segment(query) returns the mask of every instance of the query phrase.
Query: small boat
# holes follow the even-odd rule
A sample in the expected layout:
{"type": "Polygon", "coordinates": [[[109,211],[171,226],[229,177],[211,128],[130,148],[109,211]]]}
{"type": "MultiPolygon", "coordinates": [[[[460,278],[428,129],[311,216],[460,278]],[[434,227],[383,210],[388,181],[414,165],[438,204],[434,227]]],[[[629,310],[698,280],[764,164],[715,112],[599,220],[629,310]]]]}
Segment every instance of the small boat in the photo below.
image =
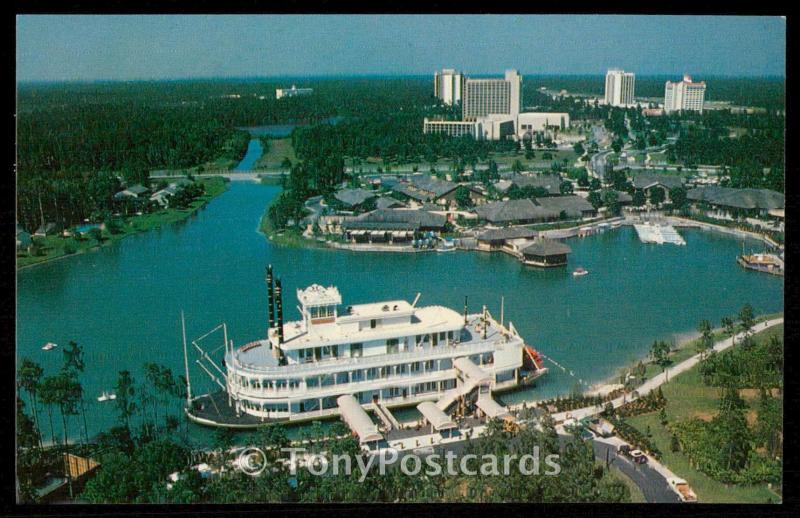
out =
{"type": "Polygon", "coordinates": [[[577,269],[573,271],[573,276],[580,276],[587,275],[589,272],[583,268],[582,267],[578,267],[577,269]]]}
{"type": "Polygon", "coordinates": [[[44,351],[49,351],[59,346],[57,344],[52,342],[47,342],[41,349],[44,351]]]}
{"type": "Polygon", "coordinates": [[[98,398],[97,396],[97,401],[102,402],[110,400],[115,400],[117,396],[113,393],[109,393],[105,391],[103,391],[103,392],[98,398]]]}
{"type": "Polygon", "coordinates": [[[442,245],[438,248],[437,249],[438,252],[451,252],[456,250],[455,243],[451,240],[444,240],[443,242],[442,240],[442,245]]]}

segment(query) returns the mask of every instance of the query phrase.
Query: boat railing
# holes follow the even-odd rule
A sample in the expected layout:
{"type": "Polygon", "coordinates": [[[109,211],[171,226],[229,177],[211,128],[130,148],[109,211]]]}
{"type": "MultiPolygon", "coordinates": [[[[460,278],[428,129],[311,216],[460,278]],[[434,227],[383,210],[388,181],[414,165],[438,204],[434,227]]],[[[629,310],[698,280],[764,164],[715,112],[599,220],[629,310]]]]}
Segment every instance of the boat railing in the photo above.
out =
{"type": "MultiPolygon", "coordinates": [[[[403,382],[415,377],[415,382],[435,381],[440,378],[453,376],[454,368],[431,371],[425,371],[409,372],[368,379],[354,380],[341,383],[334,383],[309,387],[307,384],[301,383],[299,387],[285,388],[267,388],[249,387],[236,383],[232,385],[237,392],[245,396],[258,397],[284,397],[297,396],[324,397],[324,391],[339,392],[342,386],[347,386],[348,390],[355,391],[368,390],[376,384],[380,385],[393,382],[403,382]]],[[[490,363],[485,366],[491,367],[490,363]]]]}
{"type": "Polygon", "coordinates": [[[502,336],[498,334],[486,340],[480,340],[473,343],[462,343],[433,347],[428,347],[395,353],[364,357],[339,358],[339,359],[320,362],[292,364],[288,366],[260,365],[244,363],[235,355],[233,365],[237,370],[245,371],[244,374],[279,374],[283,376],[291,375],[293,377],[299,374],[318,372],[322,374],[328,371],[337,372],[346,367],[365,367],[378,366],[400,362],[411,359],[432,359],[450,356],[455,352],[467,354],[492,350],[502,344],[506,343],[502,336]]]}

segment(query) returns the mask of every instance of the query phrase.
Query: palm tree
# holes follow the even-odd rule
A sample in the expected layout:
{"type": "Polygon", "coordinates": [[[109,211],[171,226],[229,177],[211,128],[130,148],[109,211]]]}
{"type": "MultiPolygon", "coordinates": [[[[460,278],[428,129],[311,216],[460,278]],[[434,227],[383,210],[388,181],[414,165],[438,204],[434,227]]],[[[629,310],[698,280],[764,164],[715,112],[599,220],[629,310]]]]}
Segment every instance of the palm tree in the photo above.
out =
{"type": "Polygon", "coordinates": [[[58,395],[56,389],[56,384],[54,376],[48,376],[42,380],[38,391],[42,402],[45,406],[47,410],[51,434],[51,439],[53,447],[57,444],[56,441],[52,417],[52,406],[58,403],[58,395]]]}
{"type": "Polygon", "coordinates": [[[713,333],[710,322],[707,320],[702,320],[698,326],[698,330],[701,334],[697,347],[699,351],[701,360],[704,358],[706,352],[713,347],[713,333]]]}
{"type": "Polygon", "coordinates": [[[23,389],[27,391],[31,400],[31,405],[33,413],[33,418],[35,426],[38,432],[38,439],[39,447],[42,448],[41,435],[41,429],[39,421],[37,407],[38,407],[37,396],[41,382],[43,373],[42,367],[38,364],[29,359],[24,358],[21,363],[18,373],[19,384],[23,389]]]}
{"type": "Polygon", "coordinates": [[[116,393],[116,403],[120,419],[124,424],[126,428],[130,431],[130,418],[136,410],[136,404],[134,400],[135,392],[134,383],[129,371],[125,370],[119,372],[119,377],[115,387],[116,393]]]}
{"type": "Polygon", "coordinates": [[[83,348],[74,341],[70,341],[67,348],[63,349],[64,361],[62,369],[66,372],[73,374],[77,384],[81,396],[79,402],[80,411],[82,416],[83,424],[83,430],[84,444],[88,444],[88,427],[86,417],[82,386],[78,380],[78,373],[84,372],[85,364],[83,358],[83,348]]]}

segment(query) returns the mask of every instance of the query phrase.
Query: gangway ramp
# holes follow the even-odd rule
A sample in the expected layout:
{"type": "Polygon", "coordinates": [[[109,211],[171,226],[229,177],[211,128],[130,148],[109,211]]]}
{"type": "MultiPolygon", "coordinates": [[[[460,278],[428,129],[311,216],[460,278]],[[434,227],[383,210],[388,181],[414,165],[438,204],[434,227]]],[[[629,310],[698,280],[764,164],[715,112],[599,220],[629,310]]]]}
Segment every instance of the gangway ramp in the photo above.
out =
{"type": "Polygon", "coordinates": [[[375,412],[383,422],[387,429],[387,430],[398,429],[402,428],[400,424],[385,405],[379,402],[375,406],[375,412]]]}
{"type": "Polygon", "coordinates": [[[367,413],[352,395],[347,394],[337,398],[337,403],[342,417],[345,422],[358,437],[361,444],[379,441],[383,439],[382,435],[367,413]]]}
{"type": "Polygon", "coordinates": [[[476,405],[489,419],[497,418],[501,419],[506,418],[512,418],[512,416],[508,409],[498,403],[488,394],[480,395],[476,401],[476,405]]]}
{"type": "Polygon", "coordinates": [[[492,380],[492,375],[478,366],[467,357],[454,359],[453,366],[463,375],[463,380],[461,385],[453,389],[447,390],[437,402],[436,405],[440,410],[445,411],[461,396],[467,395],[480,385],[489,385],[492,380]]]}
{"type": "Polygon", "coordinates": [[[457,428],[457,424],[443,411],[434,403],[429,401],[425,401],[416,406],[416,407],[436,432],[441,432],[452,429],[457,428]]]}

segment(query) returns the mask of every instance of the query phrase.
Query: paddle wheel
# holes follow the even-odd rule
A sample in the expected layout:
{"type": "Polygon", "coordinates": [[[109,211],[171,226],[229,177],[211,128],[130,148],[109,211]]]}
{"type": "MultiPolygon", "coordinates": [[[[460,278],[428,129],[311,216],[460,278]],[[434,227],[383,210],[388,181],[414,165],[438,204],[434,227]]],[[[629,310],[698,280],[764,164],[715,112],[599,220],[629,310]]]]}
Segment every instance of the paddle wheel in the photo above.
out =
{"type": "Polygon", "coordinates": [[[523,356],[523,364],[525,368],[535,371],[543,369],[543,361],[540,354],[532,347],[526,344],[524,347],[525,354],[523,356]]]}

